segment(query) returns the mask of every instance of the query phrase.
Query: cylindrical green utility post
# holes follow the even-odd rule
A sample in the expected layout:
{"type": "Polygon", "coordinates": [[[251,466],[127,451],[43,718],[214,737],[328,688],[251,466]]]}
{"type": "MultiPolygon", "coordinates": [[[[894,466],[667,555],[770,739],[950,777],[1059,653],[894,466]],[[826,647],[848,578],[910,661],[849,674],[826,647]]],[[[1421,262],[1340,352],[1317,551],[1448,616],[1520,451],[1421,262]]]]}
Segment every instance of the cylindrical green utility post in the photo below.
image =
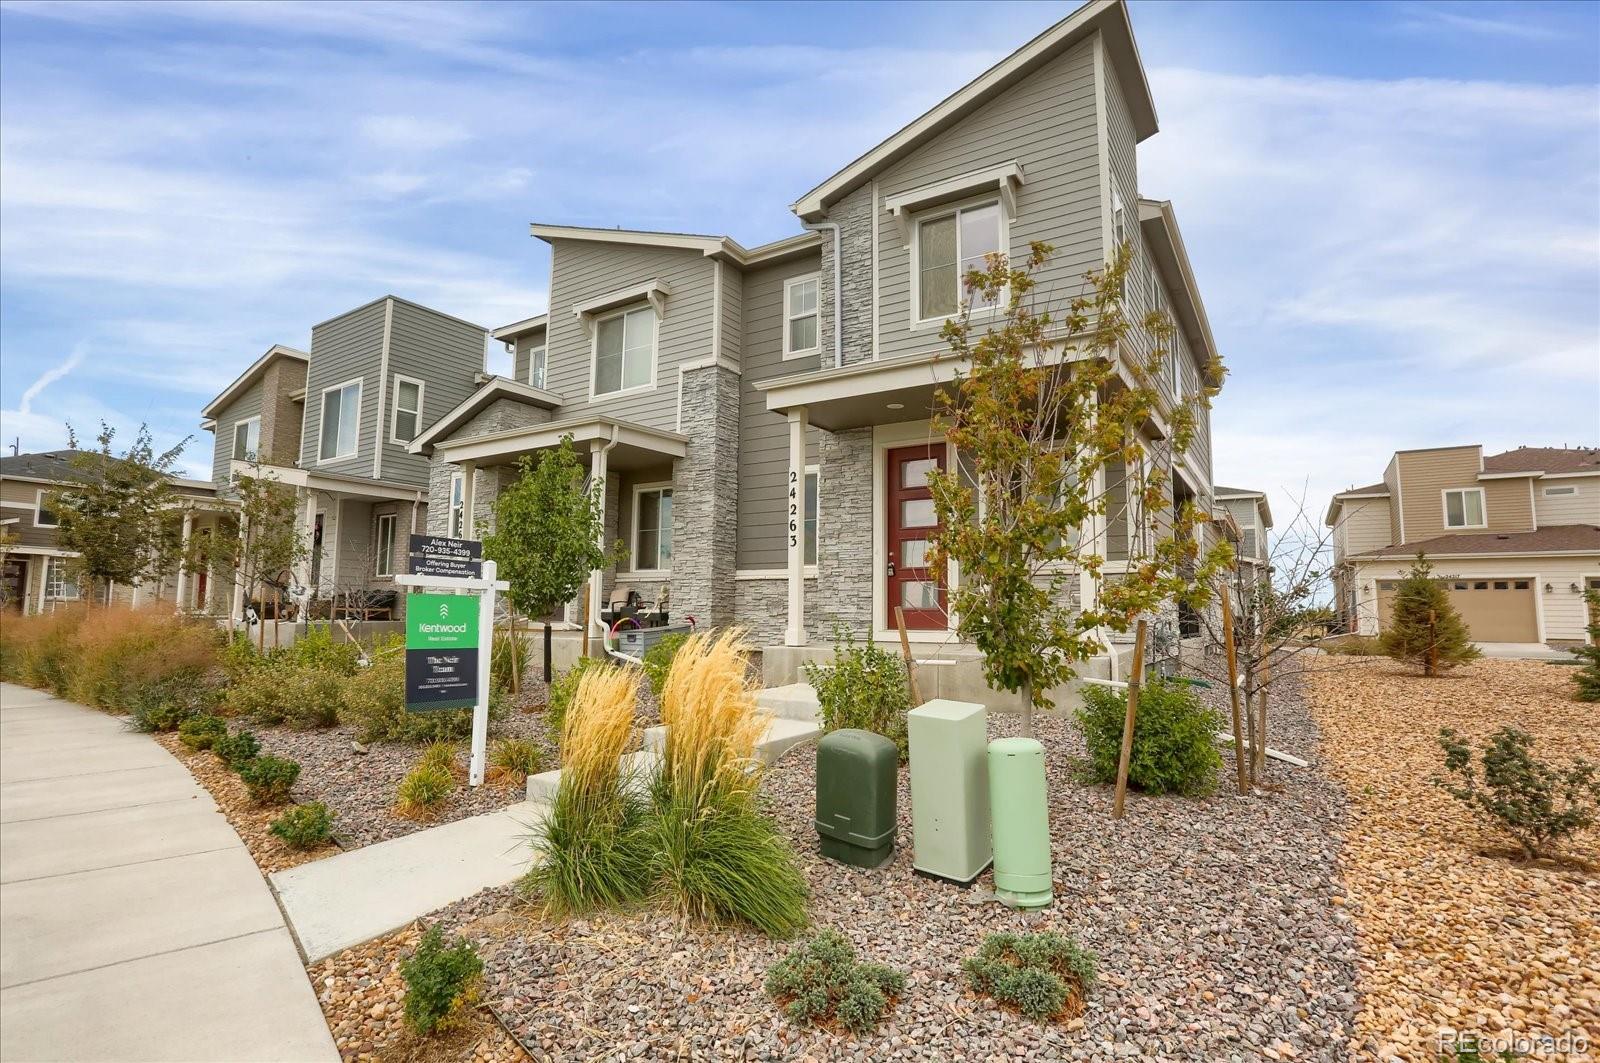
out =
{"type": "Polygon", "coordinates": [[[1051,903],[1051,862],[1044,752],[1042,745],[1032,738],[999,738],[988,745],[990,800],[996,897],[1010,907],[1031,908],[1044,907],[1051,903]]]}

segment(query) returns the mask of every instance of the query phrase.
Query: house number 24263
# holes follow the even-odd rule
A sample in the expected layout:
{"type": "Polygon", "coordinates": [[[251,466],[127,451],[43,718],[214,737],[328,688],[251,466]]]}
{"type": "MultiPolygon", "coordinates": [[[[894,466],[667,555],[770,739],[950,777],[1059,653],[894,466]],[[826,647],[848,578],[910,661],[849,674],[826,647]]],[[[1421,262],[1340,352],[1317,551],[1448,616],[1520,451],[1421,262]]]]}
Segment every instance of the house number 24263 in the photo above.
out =
{"type": "Polygon", "coordinates": [[[792,548],[798,546],[799,490],[799,476],[796,470],[791,469],[789,473],[789,486],[788,490],[789,504],[788,510],[789,514],[788,524],[789,540],[788,546],[792,548]]]}

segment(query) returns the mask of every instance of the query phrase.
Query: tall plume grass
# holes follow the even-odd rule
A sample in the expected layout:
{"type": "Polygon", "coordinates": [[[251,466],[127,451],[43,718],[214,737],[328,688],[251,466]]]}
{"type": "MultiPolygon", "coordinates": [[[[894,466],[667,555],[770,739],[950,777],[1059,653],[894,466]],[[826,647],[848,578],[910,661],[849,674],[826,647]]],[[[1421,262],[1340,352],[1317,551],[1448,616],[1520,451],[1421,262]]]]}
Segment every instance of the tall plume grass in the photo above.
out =
{"type": "Polygon", "coordinates": [[[701,801],[748,798],[755,785],[754,749],[765,730],[766,719],[757,712],[755,699],[759,686],[750,675],[747,652],[739,630],[730,630],[715,638],[703,634],[690,637],[675,655],[660,697],[661,718],[667,729],[662,771],[664,780],[677,795],[696,795],[701,801]]]}

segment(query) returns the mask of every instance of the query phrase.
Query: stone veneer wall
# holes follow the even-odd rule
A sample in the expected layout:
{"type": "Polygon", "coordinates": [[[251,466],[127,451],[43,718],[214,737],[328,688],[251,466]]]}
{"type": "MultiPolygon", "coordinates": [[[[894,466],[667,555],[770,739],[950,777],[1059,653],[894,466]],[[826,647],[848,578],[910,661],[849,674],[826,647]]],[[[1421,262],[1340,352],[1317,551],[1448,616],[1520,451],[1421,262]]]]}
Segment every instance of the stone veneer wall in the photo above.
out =
{"type": "Polygon", "coordinates": [[[734,573],[736,560],[739,423],[739,374],[721,365],[714,364],[683,373],[680,431],[690,439],[687,456],[674,464],[672,614],[676,619],[692,613],[701,625],[719,626],[733,622],[735,615],[734,573]]]}
{"type": "MultiPolygon", "coordinates": [[[[842,363],[847,365],[872,359],[872,187],[869,182],[855,189],[831,207],[827,219],[839,224],[841,244],[841,280],[844,291],[842,363]]],[[[833,323],[833,233],[823,229],[819,285],[819,332],[824,368],[831,367],[833,323]]]]}
{"type": "MultiPolygon", "coordinates": [[[[550,420],[550,411],[508,398],[500,398],[491,403],[446,438],[453,440],[469,438],[536,425],[550,420]]],[[[436,454],[430,459],[427,534],[448,535],[450,508],[450,483],[458,466],[436,454]]],[[[507,465],[476,469],[474,479],[474,507],[479,529],[493,531],[493,507],[501,491],[514,482],[517,476],[516,465],[507,465]]],[[[466,537],[477,537],[478,529],[467,529],[466,537]]]]}
{"type": "Polygon", "coordinates": [[[827,616],[808,617],[807,628],[815,638],[818,631],[828,634],[835,619],[861,636],[871,634],[873,581],[876,577],[872,565],[873,489],[873,432],[870,427],[837,433],[821,432],[819,438],[819,460],[822,489],[819,500],[818,583],[827,616]]]}
{"type": "MultiPolygon", "coordinates": [[[[783,644],[787,626],[787,580],[783,578],[751,580],[743,579],[734,582],[735,622],[748,631],[750,642],[757,647],[783,644]]],[[[818,579],[805,579],[805,611],[808,636],[811,643],[832,644],[832,621],[824,612],[818,588],[818,579]]]]}

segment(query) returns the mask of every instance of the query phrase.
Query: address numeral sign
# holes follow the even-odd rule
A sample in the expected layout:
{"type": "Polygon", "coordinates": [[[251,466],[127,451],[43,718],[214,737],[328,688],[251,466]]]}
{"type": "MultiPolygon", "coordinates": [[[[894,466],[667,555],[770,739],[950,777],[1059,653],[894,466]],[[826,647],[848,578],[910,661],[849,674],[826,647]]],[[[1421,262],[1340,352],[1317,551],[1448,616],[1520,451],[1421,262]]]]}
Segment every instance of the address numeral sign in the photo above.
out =
{"type": "Polygon", "coordinates": [[[788,523],[789,539],[789,545],[792,549],[798,545],[798,523],[799,505],[798,501],[799,481],[798,473],[792,468],[789,472],[789,519],[788,523]]]}

